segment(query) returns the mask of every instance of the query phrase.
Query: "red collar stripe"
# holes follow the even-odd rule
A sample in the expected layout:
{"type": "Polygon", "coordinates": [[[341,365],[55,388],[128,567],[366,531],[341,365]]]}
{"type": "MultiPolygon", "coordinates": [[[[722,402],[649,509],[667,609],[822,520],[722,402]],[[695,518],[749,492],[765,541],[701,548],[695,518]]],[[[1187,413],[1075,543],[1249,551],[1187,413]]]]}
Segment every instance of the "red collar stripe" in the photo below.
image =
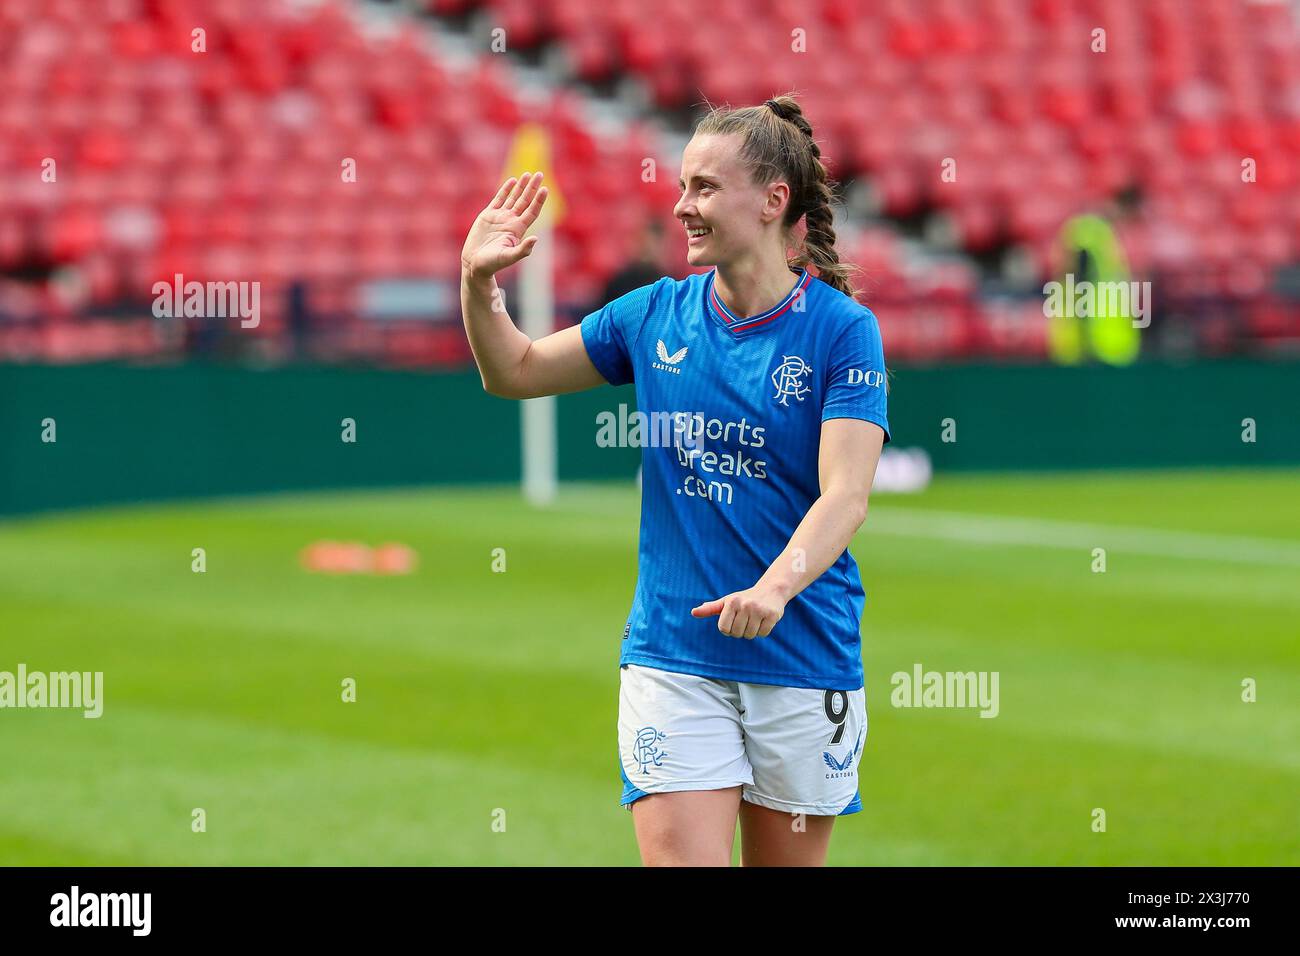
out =
{"type": "Polygon", "coordinates": [[[746,319],[742,319],[732,314],[717,295],[714,283],[710,282],[710,300],[719,316],[736,332],[743,331],[758,327],[774,320],[791,308],[807,286],[809,275],[806,269],[801,271],[800,278],[785,300],[766,313],[746,319]]]}

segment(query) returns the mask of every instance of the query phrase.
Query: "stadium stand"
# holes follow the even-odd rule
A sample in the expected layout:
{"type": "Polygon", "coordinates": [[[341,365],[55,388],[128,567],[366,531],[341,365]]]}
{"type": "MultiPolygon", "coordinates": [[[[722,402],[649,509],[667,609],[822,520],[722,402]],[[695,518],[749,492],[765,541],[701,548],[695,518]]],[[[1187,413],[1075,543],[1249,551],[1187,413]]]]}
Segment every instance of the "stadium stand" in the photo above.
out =
{"type": "MultiPolygon", "coordinates": [[[[653,18],[635,0],[428,0],[423,18],[355,3],[290,4],[281,0],[5,0],[0,14],[0,357],[68,360],[256,348],[260,356],[457,365],[468,358],[454,294],[460,244],[472,218],[497,186],[510,136],[522,120],[543,122],[554,135],[554,169],[569,208],[555,235],[560,320],[577,319],[634,248],[646,219],[670,221],[676,175],[642,181],[642,159],[655,156],[675,170],[658,129],[684,120],[704,89],[712,102],[751,103],[796,87],[837,175],[853,196],[841,235],[844,257],[865,268],[866,299],[879,314],[894,359],[1042,356],[1041,298],[995,294],[1009,285],[1028,292],[1053,274],[1056,236],[1062,222],[1135,182],[1147,199],[1122,236],[1136,275],[1158,275],[1165,298],[1200,316],[1195,347],[1228,352],[1251,340],[1285,346],[1300,340],[1300,309],[1272,288],[1276,271],[1300,257],[1300,40],[1286,4],[1158,0],[1138,6],[1115,0],[932,0],[875,4],[870,19],[851,1],[714,0],[705,18],[690,0],[658,0],[653,18]],[[236,342],[198,321],[153,319],[147,290],[179,273],[189,280],[255,279],[262,284],[263,322],[236,342]],[[503,25],[512,50],[548,54],[565,82],[545,91],[519,84],[511,58],[486,53],[453,62],[431,39],[431,30],[484,27],[503,25]],[[364,318],[367,282],[417,276],[450,289],[424,322],[364,318]],[[615,135],[588,121],[582,91],[632,79],[652,103],[615,135]],[[1096,23],[1107,24],[1107,52],[1090,49],[1096,23]],[[787,52],[798,29],[815,55],[787,52]],[[955,183],[938,175],[948,157],[958,159],[955,183]],[[1255,183],[1242,183],[1243,158],[1254,160],[1255,183]],[[340,174],[354,160],[355,182],[340,174]]],[[[685,274],[684,251],[668,229],[664,271],[685,274]]]]}

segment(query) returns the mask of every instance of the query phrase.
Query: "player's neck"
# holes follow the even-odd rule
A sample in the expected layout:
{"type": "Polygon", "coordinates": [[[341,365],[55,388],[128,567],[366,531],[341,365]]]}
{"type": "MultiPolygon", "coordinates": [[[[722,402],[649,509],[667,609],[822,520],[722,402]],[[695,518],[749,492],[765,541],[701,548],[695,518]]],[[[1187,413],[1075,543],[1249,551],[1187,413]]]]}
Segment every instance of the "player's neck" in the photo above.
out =
{"type": "Polygon", "coordinates": [[[761,314],[782,302],[790,293],[797,279],[783,259],[779,264],[765,263],[746,263],[717,267],[714,288],[726,307],[735,315],[742,318],[761,314]]]}

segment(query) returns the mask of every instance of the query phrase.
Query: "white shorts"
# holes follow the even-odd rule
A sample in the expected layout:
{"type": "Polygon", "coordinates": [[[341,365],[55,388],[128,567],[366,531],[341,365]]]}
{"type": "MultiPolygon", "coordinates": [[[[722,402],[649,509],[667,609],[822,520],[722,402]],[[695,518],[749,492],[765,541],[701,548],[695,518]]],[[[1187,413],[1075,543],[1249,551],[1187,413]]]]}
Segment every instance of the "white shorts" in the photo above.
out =
{"type": "Polygon", "coordinates": [[[636,664],[620,667],[619,749],[624,787],[620,803],[628,807],[639,798],[653,793],[742,787],[742,800],[781,811],[817,815],[845,815],[861,810],[857,771],[867,732],[865,688],[846,691],[747,683],[666,671],[636,664]]]}

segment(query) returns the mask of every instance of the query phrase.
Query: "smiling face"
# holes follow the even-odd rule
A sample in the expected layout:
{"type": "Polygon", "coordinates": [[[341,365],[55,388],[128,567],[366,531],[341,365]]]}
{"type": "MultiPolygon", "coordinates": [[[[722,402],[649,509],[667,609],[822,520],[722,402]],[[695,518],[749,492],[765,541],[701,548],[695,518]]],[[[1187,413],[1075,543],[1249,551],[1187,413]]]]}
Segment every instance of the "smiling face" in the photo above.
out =
{"type": "Polygon", "coordinates": [[[780,218],[788,201],[789,188],[783,181],[766,187],[755,184],[740,158],[741,136],[697,135],[685,146],[679,183],[682,193],[674,209],[674,216],[687,227],[687,261],[693,267],[737,262],[752,255],[766,242],[775,241],[780,232],[780,218]],[[694,235],[698,227],[707,230],[702,236],[694,235]]]}

